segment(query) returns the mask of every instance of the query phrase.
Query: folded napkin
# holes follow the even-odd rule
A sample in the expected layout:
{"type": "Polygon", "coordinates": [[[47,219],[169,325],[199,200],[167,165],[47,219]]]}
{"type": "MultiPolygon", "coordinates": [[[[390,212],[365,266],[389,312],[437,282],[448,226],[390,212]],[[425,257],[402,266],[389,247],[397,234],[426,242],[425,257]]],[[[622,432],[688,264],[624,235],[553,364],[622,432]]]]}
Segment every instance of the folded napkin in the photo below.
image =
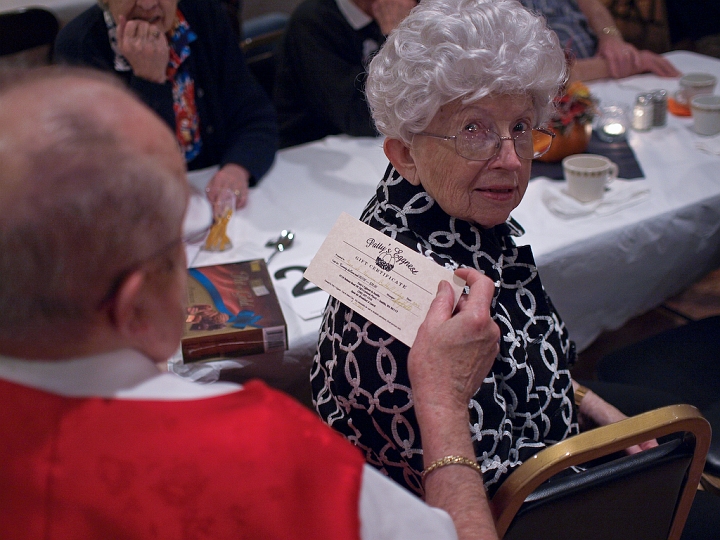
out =
{"type": "Polygon", "coordinates": [[[720,135],[716,135],[708,138],[697,139],[695,143],[696,147],[702,151],[712,155],[716,155],[720,156],[720,135]]]}
{"type": "Polygon", "coordinates": [[[620,179],[616,179],[607,186],[604,196],[601,200],[583,203],[573,198],[566,193],[566,182],[546,186],[542,193],[542,200],[551,213],[562,219],[572,219],[590,215],[602,216],[611,214],[639,203],[646,199],[650,191],[646,180],[629,181],[620,179]]]}

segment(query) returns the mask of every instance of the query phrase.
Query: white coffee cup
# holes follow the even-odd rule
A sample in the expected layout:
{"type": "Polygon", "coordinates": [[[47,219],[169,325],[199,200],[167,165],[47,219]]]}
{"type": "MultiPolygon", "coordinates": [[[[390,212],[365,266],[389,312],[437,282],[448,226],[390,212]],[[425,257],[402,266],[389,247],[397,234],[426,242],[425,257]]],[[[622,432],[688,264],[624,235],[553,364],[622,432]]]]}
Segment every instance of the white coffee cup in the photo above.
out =
{"type": "Polygon", "coordinates": [[[720,132],[720,96],[716,95],[696,95],[691,102],[691,109],[693,120],[693,128],[695,132],[701,135],[714,135],[720,132]]]}
{"type": "Polygon", "coordinates": [[[566,190],[569,195],[581,202],[591,202],[602,198],[607,184],[618,177],[618,166],[609,159],[601,155],[589,154],[576,154],[567,157],[562,160],[564,174],[567,184],[566,190]]]}
{"type": "Polygon", "coordinates": [[[690,104],[692,100],[696,95],[707,94],[712,94],[716,85],[717,80],[715,76],[707,73],[690,73],[681,77],[679,81],[679,89],[676,95],[677,100],[683,104],[690,104]]]}

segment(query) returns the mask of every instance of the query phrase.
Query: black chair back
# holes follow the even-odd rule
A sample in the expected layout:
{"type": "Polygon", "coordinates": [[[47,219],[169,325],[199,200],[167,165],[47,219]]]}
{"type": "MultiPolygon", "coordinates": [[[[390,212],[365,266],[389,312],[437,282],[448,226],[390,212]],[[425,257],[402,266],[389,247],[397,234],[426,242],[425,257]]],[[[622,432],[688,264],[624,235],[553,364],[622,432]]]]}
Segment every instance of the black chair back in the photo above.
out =
{"type": "Polygon", "coordinates": [[[512,540],[531,538],[535,540],[566,538],[581,538],[585,540],[679,540],[699,484],[711,437],[710,425],[695,407],[683,404],[660,408],[582,433],[545,448],[523,463],[505,480],[491,500],[496,527],[501,538],[512,540]],[[618,453],[627,448],[657,438],[663,441],[659,446],[628,456],[618,453]]]}
{"type": "Polygon", "coordinates": [[[642,453],[624,457],[575,473],[547,481],[529,496],[516,515],[504,538],[508,540],[575,538],[579,532],[584,540],[607,540],[631,538],[635,540],[667,540],[679,493],[693,457],[693,446],[676,439],[642,453]],[[619,525],[608,528],[598,525],[598,521],[619,525]]]}
{"type": "Polygon", "coordinates": [[[278,13],[270,13],[247,21],[243,25],[244,38],[241,42],[241,48],[247,65],[253,75],[263,88],[272,99],[276,68],[276,56],[284,35],[289,16],[278,13]]]}
{"type": "Polygon", "coordinates": [[[47,62],[51,62],[53,44],[59,29],[59,22],[52,12],[40,8],[30,8],[22,10],[0,13],[0,56],[4,56],[18,53],[42,46],[48,46],[47,62]]]}

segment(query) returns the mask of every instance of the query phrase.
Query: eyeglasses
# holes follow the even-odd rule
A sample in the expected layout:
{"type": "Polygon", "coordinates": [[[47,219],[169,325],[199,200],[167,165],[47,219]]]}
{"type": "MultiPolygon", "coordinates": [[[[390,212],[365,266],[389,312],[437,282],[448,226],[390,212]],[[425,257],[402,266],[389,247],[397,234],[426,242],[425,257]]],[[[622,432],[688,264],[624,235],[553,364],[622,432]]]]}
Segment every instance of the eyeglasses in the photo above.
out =
{"type": "Polygon", "coordinates": [[[455,140],[455,152],[463,158],[473,161],[484,161],[489,160],[499,153],[503,140],[512,140],[516,154],[522,159],[533,159],[541,156],[549,151],[555,134],[551,131],[541,128],[528,129],[509,137],[502,137],[490,129],[474,131],[463,128],[455,136],[446,136],[424,132],[415,134],[445,140],[455,140]]]}

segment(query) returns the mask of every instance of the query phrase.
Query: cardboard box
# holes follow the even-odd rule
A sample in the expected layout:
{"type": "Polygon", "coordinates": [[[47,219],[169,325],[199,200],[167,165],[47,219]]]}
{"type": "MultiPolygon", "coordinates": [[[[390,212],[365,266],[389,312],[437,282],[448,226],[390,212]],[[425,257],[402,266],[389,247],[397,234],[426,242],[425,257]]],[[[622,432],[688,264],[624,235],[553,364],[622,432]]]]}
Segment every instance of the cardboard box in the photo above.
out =
{"type": "Polygon", "coordinates": [[[187,315],[182,343],[183,359],[185,363],[231,358],[287,350],[287,326],[264,260],[257,260],[189,269],[187,299],[187,315]]]}

